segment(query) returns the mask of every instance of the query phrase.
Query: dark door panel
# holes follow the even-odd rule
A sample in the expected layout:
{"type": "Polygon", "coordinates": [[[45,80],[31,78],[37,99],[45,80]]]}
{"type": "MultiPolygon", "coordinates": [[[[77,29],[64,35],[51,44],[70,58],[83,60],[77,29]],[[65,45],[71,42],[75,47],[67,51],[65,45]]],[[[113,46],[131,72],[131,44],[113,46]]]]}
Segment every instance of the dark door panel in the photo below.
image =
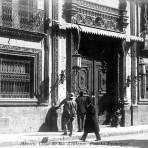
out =
{"type": "Polygon", "coordinates": [[[93,70],[93,64],[91,60],[82,59],[82,66],[80,72],[79,70],[78,79],[78,91],[83,91],[85,95],[86,94],[90,94],[92,92],[92,88],[93,82],[92,83],[93,78],[92,74],[93,70]]]}

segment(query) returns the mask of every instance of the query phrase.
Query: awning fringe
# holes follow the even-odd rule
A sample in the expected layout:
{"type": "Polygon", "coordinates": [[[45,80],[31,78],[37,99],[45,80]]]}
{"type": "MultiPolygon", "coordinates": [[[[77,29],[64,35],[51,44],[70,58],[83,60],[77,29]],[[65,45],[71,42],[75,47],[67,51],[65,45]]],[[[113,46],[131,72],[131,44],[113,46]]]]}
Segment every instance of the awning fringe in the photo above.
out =
{"type": "Polygon", "coordinates": [[[145,40],[141,37],[136,36],[132,36],[120,33],[109,31],[96,28],[93,28],[85,26],[75,24],[69,23],[58,23],[59,25],[59,29],[63,30],[72,29],[78,29],[82,32],[87,33],[98,35],[106,36],[111,37],[122,39],[126,39],[127,42],[129,42],[133,40],[133,41],[137,41],[142,42],[145,40]]]}

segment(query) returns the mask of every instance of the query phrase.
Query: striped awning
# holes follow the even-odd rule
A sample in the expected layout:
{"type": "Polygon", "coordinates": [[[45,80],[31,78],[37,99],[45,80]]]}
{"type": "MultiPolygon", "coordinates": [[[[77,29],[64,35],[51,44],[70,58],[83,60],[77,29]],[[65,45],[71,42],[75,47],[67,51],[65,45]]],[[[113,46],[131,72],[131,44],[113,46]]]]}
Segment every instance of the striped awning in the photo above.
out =
{"type": "Polygon", "coordinates": [[[96,28],[89,27],[75,24],[69,23],[57,23],[59,24],[59,28],[63,30],[70,29],[74,28],[77,29],[82,32],[86,33],[99,35],[111,37],[116,38],[122,39],[126,39],[126,41],[130,42],[132,40],[142,42],[144,41],[144,39],[140,37],[136,36],[131,36],[121,33],[114,32],[100,29],[96,28]]]}

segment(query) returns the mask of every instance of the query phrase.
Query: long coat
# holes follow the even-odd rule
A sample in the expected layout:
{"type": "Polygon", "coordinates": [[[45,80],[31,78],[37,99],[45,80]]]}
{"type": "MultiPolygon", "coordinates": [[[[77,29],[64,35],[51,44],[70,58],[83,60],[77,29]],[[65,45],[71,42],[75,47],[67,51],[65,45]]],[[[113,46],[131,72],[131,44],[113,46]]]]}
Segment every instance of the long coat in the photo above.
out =
{"type": "Polygon", "coordinates": [[[96,114],[95,107],[91,104],[87,107],[86,105],[86,116],[84,126],[84,132],[88,133],[99,132],[100,131],[98,123],[98,120],[96,119],[98,119],[96,114]]]}

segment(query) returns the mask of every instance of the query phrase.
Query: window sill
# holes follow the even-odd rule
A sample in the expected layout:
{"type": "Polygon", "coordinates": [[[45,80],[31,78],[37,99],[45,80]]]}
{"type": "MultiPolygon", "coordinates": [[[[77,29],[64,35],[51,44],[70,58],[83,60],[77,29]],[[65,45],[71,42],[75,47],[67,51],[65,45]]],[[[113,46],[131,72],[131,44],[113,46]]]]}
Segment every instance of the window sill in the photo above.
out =
{"type": "Polygon", "coordinates": [[[146,98],[140,98],[138,102],[139,105],[148,105],[148,99],[146,98]]]}
{"type": "Polygon", "coordinates": [[[33,99],[25,98],[0,98],[0,106],[27,106],[38,105],[38,100],[34,98],[33,99]]]}

